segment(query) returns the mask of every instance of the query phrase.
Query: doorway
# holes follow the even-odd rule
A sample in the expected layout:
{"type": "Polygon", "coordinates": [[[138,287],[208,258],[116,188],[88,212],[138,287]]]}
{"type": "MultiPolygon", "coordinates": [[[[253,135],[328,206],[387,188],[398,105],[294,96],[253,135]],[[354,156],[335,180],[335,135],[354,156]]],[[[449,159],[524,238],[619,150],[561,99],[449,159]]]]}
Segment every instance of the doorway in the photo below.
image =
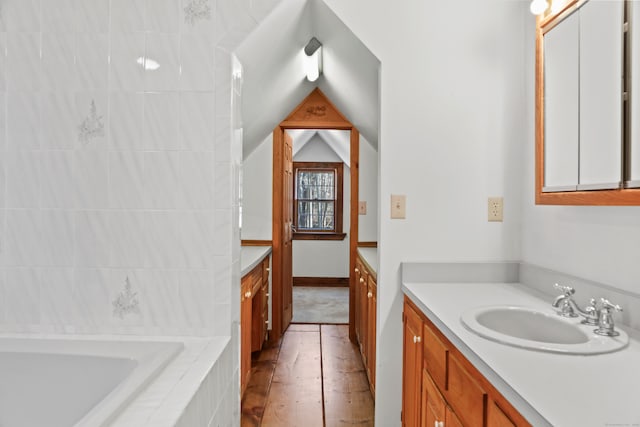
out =
{"type": "MultiPolygon", "coordinates": [[[[271,339],[278,340],[292,321],[293,313],[293,238],[304,240],[340,239],[345,237],[341,228],[335,229],[330,233],[315,225],[307,230],[296,230],[298,210],[293,206],[296,200],[293,152],[293,140],[290,133],[295,130],[332,130],[347,131],[349,135],[349,169],[350,193],[349,202],[344,204],[348,214],[348,259],[349,313],[349,337],[355,341],[354,292],[354,279],[355,257],[358,238],[358,208],[359,132],[337,109],[317,87],[307,97],[294,111],[273,130],[273,215],[272,228],[273,249],[272,290],[272,308],[273,320],[271,334],[271,339]]],[[[342,222],[342,217],[333,215],[333,225],[342,222]]]]}

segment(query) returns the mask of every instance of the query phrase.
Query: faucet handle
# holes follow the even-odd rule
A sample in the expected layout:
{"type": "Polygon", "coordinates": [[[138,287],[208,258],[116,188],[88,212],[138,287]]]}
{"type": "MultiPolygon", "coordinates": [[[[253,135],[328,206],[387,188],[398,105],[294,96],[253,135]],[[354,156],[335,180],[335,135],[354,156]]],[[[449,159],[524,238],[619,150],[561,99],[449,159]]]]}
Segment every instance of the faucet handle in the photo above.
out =
{"type": "Polygon", "coordinates": [[[623,310],[621,306],[617,305],[615,305],[608,300],[604,298],[601,298],[602,307],[604,310],[604,308],[617,311],[618,312],[622,312],[623,310]]]}
{"type": "Polygon", "coordinates": [[[554,288],[555,288],[563,292],[565,296],[570,296],[574,294],[575,293],[575,289],[569,286],[564,286],[557,283],[555,283],[554,288]]]}

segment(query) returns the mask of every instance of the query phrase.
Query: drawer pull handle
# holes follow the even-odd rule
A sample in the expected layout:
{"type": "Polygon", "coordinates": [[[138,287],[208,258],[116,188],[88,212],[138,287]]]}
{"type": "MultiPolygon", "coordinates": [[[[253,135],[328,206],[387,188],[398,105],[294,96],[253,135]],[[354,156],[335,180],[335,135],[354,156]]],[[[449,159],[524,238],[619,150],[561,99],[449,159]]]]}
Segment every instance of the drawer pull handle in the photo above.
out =
{"type": "Polygon", "coordinates": [[[359,279],[360,283],[365,283],[365,282],[364,278],[361,278],[359,279]]]}
{"type": "Polygon", "coordinates": [[[354,269],[355,273],[359,273],[361,271],[357,268],[354,269]]]}
{"type": "Polygon", "coordinates": [[[372,298],[373,295],[372,292],[368,292],[367,296],[368,298],[372,298]]]}
{"type": "Polygon", "coordinates": [[[251,291],[247,291],[245,294],[245,298],[250,298],[251,296],[251,291]]]}
{"type": "Polygon", "coordinates": [[[413,339],[414,343],[420,343],[421,341],[421,337],[419,336],[414,336],[413,339]]]}
{"type": "Polygon", "coordinates": [[[266,270],[268,273],[270,271],[270,267],[267,267],[266,270]]]}
{"type": "Polygon", "coordinates": [[[266,297],[269,297],[270,294],[268,293],[266,293],[266,297]]]}

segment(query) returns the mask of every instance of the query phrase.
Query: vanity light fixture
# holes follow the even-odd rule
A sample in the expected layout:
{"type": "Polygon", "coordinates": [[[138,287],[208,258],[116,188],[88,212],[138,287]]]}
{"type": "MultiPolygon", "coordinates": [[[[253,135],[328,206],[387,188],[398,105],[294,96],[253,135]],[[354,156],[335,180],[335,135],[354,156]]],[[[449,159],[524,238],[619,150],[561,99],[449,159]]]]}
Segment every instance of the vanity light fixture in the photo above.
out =
{"type": "Polygon", "coordinates": [[[305,60],[305,66],[306,76],[309,81],[313,82],[317,80],[322,72],[322,45],[317,38],[313,37],[311,39],[304,48],[305,60]]]}
{"type": "Polygon", "coordinates": [[[532,0],[531,4],[530,5],[530,9],[531,13],[535,15],[539,15],[545,12],[549,6],[549,4],[547,0],[532,0]]]}

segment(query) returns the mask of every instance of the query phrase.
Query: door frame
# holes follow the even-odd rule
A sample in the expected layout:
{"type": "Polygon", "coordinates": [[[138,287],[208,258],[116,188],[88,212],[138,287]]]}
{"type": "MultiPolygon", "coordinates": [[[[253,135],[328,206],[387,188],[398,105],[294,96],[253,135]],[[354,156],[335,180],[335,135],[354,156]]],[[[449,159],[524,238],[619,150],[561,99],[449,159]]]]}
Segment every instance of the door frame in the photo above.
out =
{"type": "Polygon", "coordinates": [[[283,207],[284,203],[282,191],[283,186],[284,156],[283,147],[285,130],[297,129],[350,130],[350,205],[349,256],[349,337],[352,342],[356,342],[355,331],[355,277],[354,273],[358,239],[359,163],[359,131],[329,100],[317,87],[296,107],[288,117],[275,127],[273,134],[273,165],[272,234],[272,320],[270,338],[272,342],[277,342],[284,332],[283,327],[283,288],[282,277],[284,233],[286,229],[283,222],[283,207]]]}

